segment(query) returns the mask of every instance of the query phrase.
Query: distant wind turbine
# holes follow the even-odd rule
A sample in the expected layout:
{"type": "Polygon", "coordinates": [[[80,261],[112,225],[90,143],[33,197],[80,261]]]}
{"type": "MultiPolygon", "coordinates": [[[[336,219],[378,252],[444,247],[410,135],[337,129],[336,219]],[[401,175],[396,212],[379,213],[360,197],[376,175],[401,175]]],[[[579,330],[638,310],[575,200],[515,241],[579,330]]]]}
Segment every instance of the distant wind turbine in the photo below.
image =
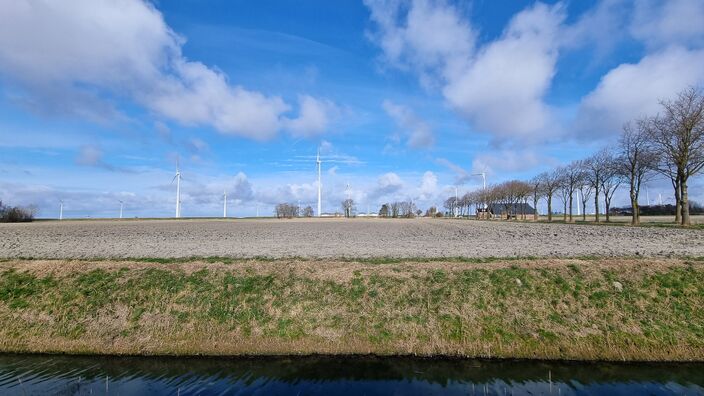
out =
{"type": "Polygon", "coordinates": [[[59,220],[62,220],[63,218],[63,207],[64,201],[62,200],[60,200],[60,209],[59,220]]]}
{"type": "Polygon", "coordinates": [[[226,191],[224,191],[223,196],[224,203],[223,216],[225,219],[227,216],[227,195],[226,191]]]}
{"type": "Polygon", "coordinates": [[[318,177],[318,186],[317,207],[317,217],[321,217],[321,184],[321,166],[320,153],[320,149],[318,148],[316,160],[317,169],[318,177]]]}
{"type": "Polygon", "coordinates": [[[176,173],[172,181],[176,180],[177,185],[176,196],[176,204],[175,217],[180,219],[181,215],[181,198],[180,187],[181,175],[179,167],[179,162],[177,158],[176,165],[176,173]]]}
{"type": "MultiPolygon", "coordinates": [[[[484,172],[480,172],[482,173],[476,173],[471,175],[474,176],[482,176],[483,182],[483,191],[486,191],[486,173],[484,172]]],[[[488,207],[486,203],[484,203],[484,207],[485,209],[488,207]]]]}
{"type": "Polygon", "coordinates": [[[122,219],[123,217],[123,201],[121,200],[118,202],[120,203],[120,207],[119,218],[122,219]]]}

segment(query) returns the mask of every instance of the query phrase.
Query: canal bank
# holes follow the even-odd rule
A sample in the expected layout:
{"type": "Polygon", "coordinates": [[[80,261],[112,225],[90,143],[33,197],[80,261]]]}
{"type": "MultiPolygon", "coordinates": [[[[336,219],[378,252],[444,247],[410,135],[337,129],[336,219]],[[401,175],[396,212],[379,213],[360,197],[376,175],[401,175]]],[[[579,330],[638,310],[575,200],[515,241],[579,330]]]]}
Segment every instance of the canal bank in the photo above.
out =
{"type": "Polygon", "coordinates": [[[698,259],[612,258],[552,259],[334,260],[277,259],[239,260],[213,258],[185,260],[6,260],[0,263],[0,351],[11,352],[130,355],[259,355],[356,354],[627,361],[704,361],[704,262],[698,259]]]}

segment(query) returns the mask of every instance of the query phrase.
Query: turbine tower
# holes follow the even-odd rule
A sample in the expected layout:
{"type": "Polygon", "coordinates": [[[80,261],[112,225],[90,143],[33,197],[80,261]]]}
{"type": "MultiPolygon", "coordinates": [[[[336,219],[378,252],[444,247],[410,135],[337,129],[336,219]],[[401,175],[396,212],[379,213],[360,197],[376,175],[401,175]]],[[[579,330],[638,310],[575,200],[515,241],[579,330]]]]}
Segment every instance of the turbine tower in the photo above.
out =
{"type": "MultiPolygon", "coordinates": [[[[476,173],[471,175],[474,176],[482,176],[483,182],[483,190],[485,193],[486,189],[486,173],[484,172],[480,172],[482,173],[476,173]]],[[[488,207],[487,203],[485,202],[483,206],[484,206],[484,209],[487,209],[488,207]]]]}
{"type": "Polygon", "coordinates": [[[226,218],[227,216],[227,195],[226,191],[224,191],[223,196],[224,201],[224,205],[223,218],[226,218]]]}
{"type": "Polygon", "coordinates": [[[180,187],[181,175],[179,167],[179,162],[177,158],[176,165],[176,173],[172,181],[176,180],[177,185],[176,196],[176,204],[175,217],[180,219],[181,215],[181,200],[180,187]]]}
{"type": "Polygon", "coordinates": [[[319,151],[321,151],[318,149],[316,160],[318,177],[318,186],[317,207],[317,217],[321,217],[321,184],[321,163],[319,151]]]}
{"type": "Polygon", "coordinates": [[[63,220],[63,205],[64,201],[62,200],[60,200],[60,209],[59,220],[63,220]]]}
{"type": "Polygon", "coordinates": [[[122,219],[123,217],[123,201],[121,200],[118,202],[120,203],[120,207],[119,218],[122,219]]]}

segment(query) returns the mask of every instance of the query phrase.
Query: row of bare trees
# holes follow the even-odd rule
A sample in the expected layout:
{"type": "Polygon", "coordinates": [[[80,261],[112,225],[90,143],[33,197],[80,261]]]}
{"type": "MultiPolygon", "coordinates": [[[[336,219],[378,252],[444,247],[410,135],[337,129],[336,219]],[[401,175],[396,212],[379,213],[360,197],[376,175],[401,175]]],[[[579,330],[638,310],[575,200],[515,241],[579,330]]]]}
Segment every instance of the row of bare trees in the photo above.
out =
{"type": "Polygon", "coordinates": [[[299,205],[290,203],[281,203],[276,205],[275,210],[275,214],[277,218],[283,218],[306,217],[313,217],[313,210],[311,206],[306,206],[305,208],[301,208],[299,205]]]}
{"type": "Polygon", "coordinates": [[[394,201],[396,202],[386,203],[381,206],[379,213],[379,217],[404,218],[412,218],[423,213],[420,210],[420,214],[418,209],[413,201],[394,201]]]}
{"type": "Polygon", "coordinates": [[[609,221],[612,198],[621,184],[628,185],[632,214],[631,224],[640,224],[640,212],[638,203],[641,187],[654,176],[663,175],[671,181],[675,196],[676,222],[683,225],[690,225],[688,190],[688,180],[704,169],[704,96],[699,89],[689,88],[679,93],[673,100],[661,101],[662,112],[658,115],[641,118],[625,124],[617,144],[601,150],[589,157],[541,174],[526,182],[514,180],[490,186],[483,190],[471,192],[459,197],[450,197],[443,204],[450,214],[462,216],[470,213],[471,207],[493,207],[498,203],[510,217],[517,207],[524,207],[529,200],[535,210],[534,219],[538,218],[537,207],[541,199],[546,200],[548,221],[552,221],[554,197],[561,201],[564,221],[574,221],[573,210],[576,198],[581,209],[583,220],[586,220],[586,206],[591,198],[594,202],[596,221],[600,221],[600,203],[604,202],[605,221],[609,221]]]}

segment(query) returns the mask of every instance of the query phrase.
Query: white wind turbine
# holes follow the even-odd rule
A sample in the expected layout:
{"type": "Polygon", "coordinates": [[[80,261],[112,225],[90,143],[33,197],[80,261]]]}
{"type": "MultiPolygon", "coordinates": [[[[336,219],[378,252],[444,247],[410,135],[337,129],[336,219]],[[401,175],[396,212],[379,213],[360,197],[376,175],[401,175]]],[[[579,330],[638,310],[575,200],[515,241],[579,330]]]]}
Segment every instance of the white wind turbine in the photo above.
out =
{"type": "Polygon", "coordinates": [[[123,201],[121,200],[119,200],[120,206],[119,218],[122,219],[123,217],[123,201]]]}
{"type": "Polygon", "coordinates": [[[59,220],[63,220],[63,207],[64,201],[62,200],[60,200],[60,207],[59,220]]]}
{"type": "Polygon", "coordinates": [[[226,218],[227,216],[227,196],[226,189],[223,194],[224,205],[223,210],[223,218],[226,218]]]}
{"type": "Polygon", "coordinates": [[[322,189],[321,180],[321,162],[320,157],[319,148],[318,148],[316,160],[318,179],[318,186],[317,207],[317,216],[321,218],[321,187],[322,189]]]}
{"type": "MultiPolygon", "coordinates": [[[[482,173],[476,173],[471,175],[474,176],[481,176],[483,181],[483,190],[485,193],[486,189],[486,173],[484,172],[480,172],[482,173]]],[[[484,203],[484,209],[488,209],[486,208],[488,207],[486,203],[484,203]]]]}
{"type": "Polygon", "coordinates": [[[179,162],[177,158],[176,165],[176,173],[172,181],[176,180],[177,185],[176,196],[176,204],[175,217],[180,219],[181,215],[181,198],[180,187],[181,175],[179,167],[179,162]]]}

